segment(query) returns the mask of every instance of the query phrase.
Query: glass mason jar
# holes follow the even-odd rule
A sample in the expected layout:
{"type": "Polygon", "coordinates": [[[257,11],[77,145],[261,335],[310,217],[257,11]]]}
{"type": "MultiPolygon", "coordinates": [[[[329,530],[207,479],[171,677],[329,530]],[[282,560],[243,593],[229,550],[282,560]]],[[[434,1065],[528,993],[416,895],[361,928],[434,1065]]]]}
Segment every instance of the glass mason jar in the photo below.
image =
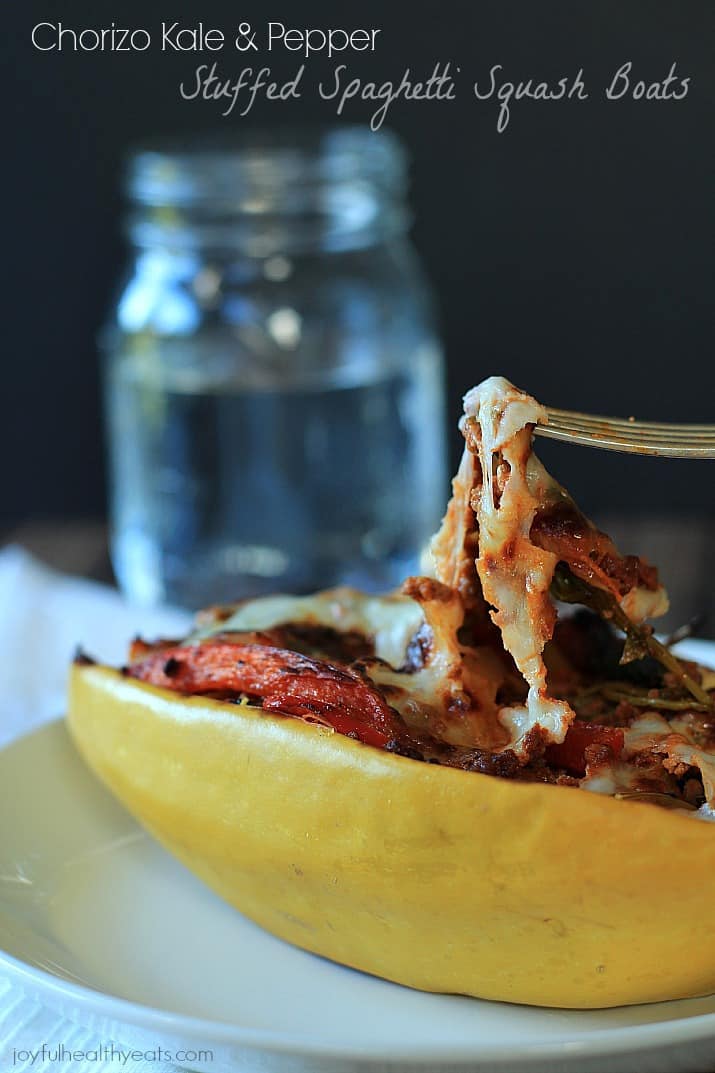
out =
{"type": "Polygon", "coordinates": [[[344,582],[370,590],[388,589],[418,567],[420,550],[439,521],[446,499],[442,359],[427,286],[406,234],[406,156],[395,136],[359,128],[253,135],[231,143],[195,143],[144,149],[131,157],[126,187],[132,205],[127,224],[133,252],[129,273],[104,337],[106,410],[109,435],[112,554],[118,582],[130,598],[145,604],[167,601],[192,608],[272,591],[304,592],[344,582]]]}

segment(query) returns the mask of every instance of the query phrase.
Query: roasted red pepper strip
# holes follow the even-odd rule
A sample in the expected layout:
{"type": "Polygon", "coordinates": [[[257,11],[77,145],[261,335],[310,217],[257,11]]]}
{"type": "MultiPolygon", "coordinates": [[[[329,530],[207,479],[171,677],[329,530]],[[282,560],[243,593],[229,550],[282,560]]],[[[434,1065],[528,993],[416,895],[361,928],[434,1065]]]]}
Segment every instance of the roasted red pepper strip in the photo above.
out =
{"type": "Polygon", "coordinates": [[[325,722],[344,734],[353,734],[367,744],[384,747],[399,731],[399,718],[378,692],[354,672],[283,649],[248,643],[233,643],[221,641],[163,648],[129,665],[125,672],[132,677],[184,694],[203,694],[217,692],[244,693],[261,701],[264,710],[325,722]]]}
{"type": "Polygon", "coordinates": [[[576,719],[568,730],[563,743],[548,746],[545,752],[545,758],[551,765],[566,769],[569,773],[581,776],[585,774],[587,762],[585,755],[586,747],[595,745],[607,747],[615,760],[620,756],[624,745],[624,733],[622,729],[593,724],[576,719]]]}

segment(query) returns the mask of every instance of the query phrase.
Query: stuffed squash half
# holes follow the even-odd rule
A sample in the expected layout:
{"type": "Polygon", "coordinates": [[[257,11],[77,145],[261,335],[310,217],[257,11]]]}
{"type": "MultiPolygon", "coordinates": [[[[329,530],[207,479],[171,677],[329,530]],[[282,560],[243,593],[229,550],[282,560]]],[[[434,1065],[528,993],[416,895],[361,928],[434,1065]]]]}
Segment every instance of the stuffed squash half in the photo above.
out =
{"type": "Polygon", "coordinates": [[[639,557],[623,556],[544,469],[532,450],[533,428],[547,416],[535,400],[501,378],[491,378],[466,394],[461,428],[466,445],[444,521],[432,544],[424,576],[407,578],[400,592],[378,597],[340,588],[304,597],[278,596],[203,611],[187,639],[133,642],[126,666],[110,670],[81,655],[72,670],[68,721],[75,743],[93,770],[150,832],[218,893],[275,935],[325,957],[415,988],[547,1006],[598,1007],[699,995],[715,990],[715,935],[705,927],[715,889],[715,828],[703,820],[715,815],[715,673],[678,659],[645,622],[668,608],[656,569],[639,557]]]}

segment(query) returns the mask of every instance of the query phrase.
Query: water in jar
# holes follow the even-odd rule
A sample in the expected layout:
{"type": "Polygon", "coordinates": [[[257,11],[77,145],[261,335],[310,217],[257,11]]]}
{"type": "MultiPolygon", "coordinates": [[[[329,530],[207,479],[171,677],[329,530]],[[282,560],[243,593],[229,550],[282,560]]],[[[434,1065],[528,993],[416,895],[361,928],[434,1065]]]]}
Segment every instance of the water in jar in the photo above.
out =
{"type": "Polygon", "coordinates": [[[163,354],[161,343],[115,356],[106,389],[113,451],[114,526],[113,557],[118,579],[129,596],[143,603],[166,601],[193,608],[274,591],[304,592],[343,583],[371,590],[386,590],[419,569],[419,553],[440,520],[447,494],[442,428],[434,413],[441,413],[441,369],[437,350],[425,341],[409,355],[385,353],[340,377],[295,379],[286,386],[253,385],[194,341],[178,357],[175,339],[163,354]]]}

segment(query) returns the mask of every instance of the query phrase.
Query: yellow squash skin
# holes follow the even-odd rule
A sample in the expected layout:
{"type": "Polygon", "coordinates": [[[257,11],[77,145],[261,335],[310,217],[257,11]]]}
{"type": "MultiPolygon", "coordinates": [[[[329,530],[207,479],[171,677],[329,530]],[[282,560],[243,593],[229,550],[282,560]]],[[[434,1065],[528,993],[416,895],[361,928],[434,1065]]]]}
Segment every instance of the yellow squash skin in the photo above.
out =
{"type": "Polygon", "coordinates": [[[76,666],[72,671],[69,723],[75,742],[91,768],[158,840],[225,899],[276,936],[333,960],[418,989],[545,1006],[591,1008],[695,996],[715,991],[715,930],[709,924],[715,887],[715,826],[653,805],[621,802],[579,790],[512,781],[430,765],[394,756],[300,721],[200,698],[188,699],[142,684],[100,666],[76,666]]]}

